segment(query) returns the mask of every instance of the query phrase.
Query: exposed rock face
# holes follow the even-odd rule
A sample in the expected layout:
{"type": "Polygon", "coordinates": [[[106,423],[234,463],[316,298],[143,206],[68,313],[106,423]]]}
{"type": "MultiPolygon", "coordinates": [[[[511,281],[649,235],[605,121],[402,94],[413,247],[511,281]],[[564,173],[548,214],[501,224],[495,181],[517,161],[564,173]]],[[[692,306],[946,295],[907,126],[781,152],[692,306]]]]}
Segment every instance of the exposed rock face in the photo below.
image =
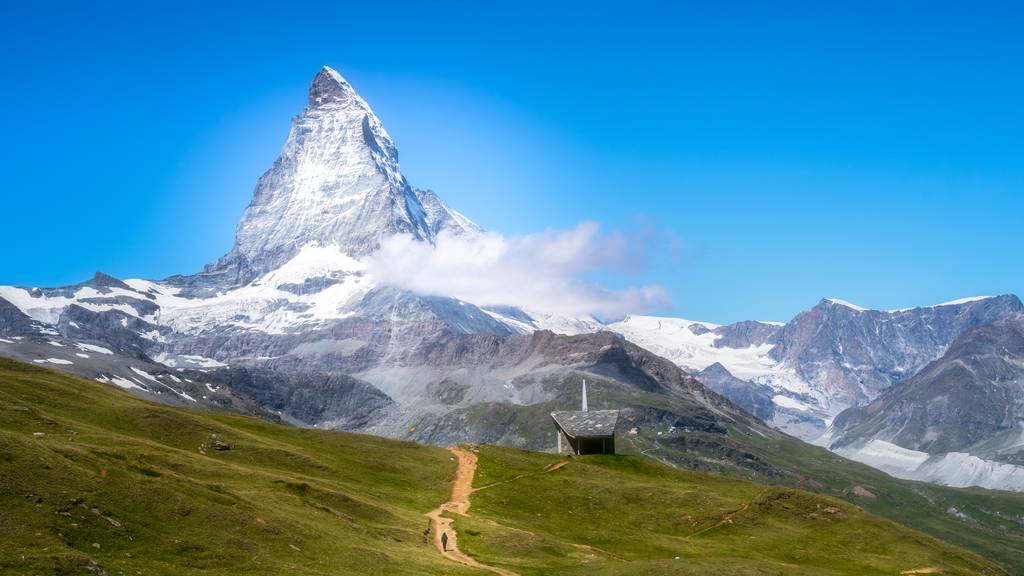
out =
{"type": "Polygon", "coordinates": [[[251,399],[268,410],[285,414],[291,422],[308,426],[315,424],[339,429],[356,430],[365,428],[380,419],[385,409],[393,403],[386,395],[371,385],[355,378],[339,374],[308,372],[285,372],[268,369],[244,368],[233,367],[216,369],[202,374],[208,381],[224,386],[251,399]]]}
{"type": "Polygon", "coordinates": [[[943,356],[900,385],[888,390],[868,405],[847,410],[838,416],[834,423],[834,445],[842,446],[864,438],[879,438],[910,449],[932,453],[967,451],[981,447],[997,450],[999,444],[1018,444],[1017,448],[1024,450],[1024,444],[1020,443],[1024,413],[1024,317],[977,327],[963,334],[943,356]]]}
{"type": "Polygon", "coordinates": [[[782,325],[753,321],[743,321],[717,327],[713,332],[720,337],[714,341],[713,346],[721,348],[740,348],[757,347],[766,344],[774,344],[782,329],[782,325]]]}
{"type": "Polygon", "coordinates": [[[944,355],[904,382],[889,389],[868,405],[847,410],[836,418],[830,431],[830,446],[843,454],[869,463],[886,458],[882,463],[895,475],[957,485],[976,484],[989,487],[1024,490],[1024,315],[971,329],[959,337],[944,355]],[[891,458],[890,453],[899,453],[901,458],[891,458]]]}
{"type": "Polygon", "coordinates": [[[11,303],[6,299],[0,298],[0,336],[14,336],[35,335],[46,329],[45,325],[33,319],[24,313],[16,306],[11,303]]]}
{"type": "Polygon", "coordinates": [[[160,334],[170,332],[166,328],[155,325],[142,319],[138,316],[115,309],[96,312],[87,309],[77,304],[72,304],[62,312],[56,326],[62,335],[76,340],[102,342],[121,352],[136,356],[143,356],[153,349],[154,341],[160,334]]]}
{"type": "Polygon", "coordinates": [[[969,329],[1020,313],[1024,308],[1016,296],[1008,295],[953,304],[894,311],[863,310],[833,300],[824,300],[812,309],[797,316],[779,332],[771,357],[794,368],[803,379],[838,403],[853,406],[867,403],[889,386],[913,375],[928,363],[942,355],[955,339],[969,329]]]}
{"type": "Polygon", "coordinates": [[[774,420],[776,406],[773,401],[776,392],[769,386],[750,382],[734,377],[721,363],[717,362],[694,374],[695,378],[706,386],[732,401],[766,423],[770,423],[774,420]]]}

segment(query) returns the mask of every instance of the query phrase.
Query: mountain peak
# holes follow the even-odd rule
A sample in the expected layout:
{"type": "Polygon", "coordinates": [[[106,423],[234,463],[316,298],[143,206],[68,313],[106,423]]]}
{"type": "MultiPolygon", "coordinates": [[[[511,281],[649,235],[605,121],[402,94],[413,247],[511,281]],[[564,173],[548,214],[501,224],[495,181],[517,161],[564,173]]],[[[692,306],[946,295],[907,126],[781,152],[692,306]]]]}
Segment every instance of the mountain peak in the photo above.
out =
{"type": "Polygon", "coordinates": [[[228,283],[245,283],[289,261],[304,245],[337,246],[343,254],[357,258],[373,252],[387,236],[407,233],[416,239],[431,242],[442,229],[456,233],[479,232],[479,227],[445,205],[433,192],[413,190],[400,171],[397,148],[370,107],[337,71],[325,65],[315,76],[309,88],[309,105],[295,119],[281,154],[269,170],[259,179],[251,201],[237,227],[235,245],[227,255],[203,270],[208,274],[222,273],[228,283]]]}
{"type": "Polygon", "coordinates": [[[354,97],[358,98],[353,88],[340,73],[330,67],[325,65],[314,78],[309,88],[308,94],[310,106],[316,106],[334,102],[346,102],[354,97]]]}

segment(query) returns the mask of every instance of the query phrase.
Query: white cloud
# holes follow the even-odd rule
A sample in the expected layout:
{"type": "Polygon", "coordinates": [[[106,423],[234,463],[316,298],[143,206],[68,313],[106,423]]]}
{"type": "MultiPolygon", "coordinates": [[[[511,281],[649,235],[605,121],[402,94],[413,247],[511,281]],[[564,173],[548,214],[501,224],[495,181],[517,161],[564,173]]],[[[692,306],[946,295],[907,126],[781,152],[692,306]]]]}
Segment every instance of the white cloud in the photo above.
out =
{"type": "Polygon", "coordinates": [[[627,274],[639,271],[645,260],[647,240],[641,235],[601,234],[598,223],[584,222],[572,229],[509,237],[490,231],[479,237],[467,238],[442,232],[434,245],[416,241],[409,235],[399,235],[387,239],[379,250],[366,260],[369,272],[384,283],[423,294],[451,296],[479,305],[514,305],[538,311],[571,315],[593,314],[608,318],[666,307],[669,303],[667,290],[657,285],[620,289],[608,289],[584,278],[587,274],[614,272],[627,274]]]}

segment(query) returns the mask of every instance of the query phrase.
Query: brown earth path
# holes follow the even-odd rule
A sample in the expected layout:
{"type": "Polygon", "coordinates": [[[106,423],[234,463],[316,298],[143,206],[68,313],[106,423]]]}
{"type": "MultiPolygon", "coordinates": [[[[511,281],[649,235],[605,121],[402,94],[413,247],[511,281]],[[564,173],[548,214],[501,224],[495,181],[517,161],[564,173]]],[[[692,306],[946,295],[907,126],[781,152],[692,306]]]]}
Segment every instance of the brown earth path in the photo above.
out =
{"type": "Polygon", "coordinates": [[[457,473],[450,500],[428,513],[434,535],[434,543],[439,553],[451,560],[469,566],[489,571],[502,576],[519,576],[515,572],[502,568],[483,564],[458,550],[457,534],[452,525],[453,519],[443,517],[443,513],[447,511],[466,516],[470,505],[469,497],[473,491],[472,484],[476,469],[477,457],[473,452],[461,447],[450,447],[449,450],[456,456],[458,463],[457,473]],[[442,534],[448,534],[447,546],[442,543],[442,534]]]}

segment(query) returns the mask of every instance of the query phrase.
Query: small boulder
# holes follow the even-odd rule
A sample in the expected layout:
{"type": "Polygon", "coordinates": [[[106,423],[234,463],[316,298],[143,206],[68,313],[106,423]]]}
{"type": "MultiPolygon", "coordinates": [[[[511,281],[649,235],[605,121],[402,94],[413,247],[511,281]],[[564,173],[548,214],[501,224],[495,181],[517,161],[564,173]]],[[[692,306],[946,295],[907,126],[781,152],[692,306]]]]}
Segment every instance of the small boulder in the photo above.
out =
{"type": "Polygon", "coordinates": [[[862,486],[855,486],[848,491],[855,496],[865,498],[876,498],[876,495],[866,488],[862,486]]]}
{"type": "Polygon", "coordinates": [[[224,441],[219,435],[214,433],[215,434],[211,434],[207,442],[207,446],[213,450],[222,451],[227,451],[232,449],[231,445],[224,441]]]}

